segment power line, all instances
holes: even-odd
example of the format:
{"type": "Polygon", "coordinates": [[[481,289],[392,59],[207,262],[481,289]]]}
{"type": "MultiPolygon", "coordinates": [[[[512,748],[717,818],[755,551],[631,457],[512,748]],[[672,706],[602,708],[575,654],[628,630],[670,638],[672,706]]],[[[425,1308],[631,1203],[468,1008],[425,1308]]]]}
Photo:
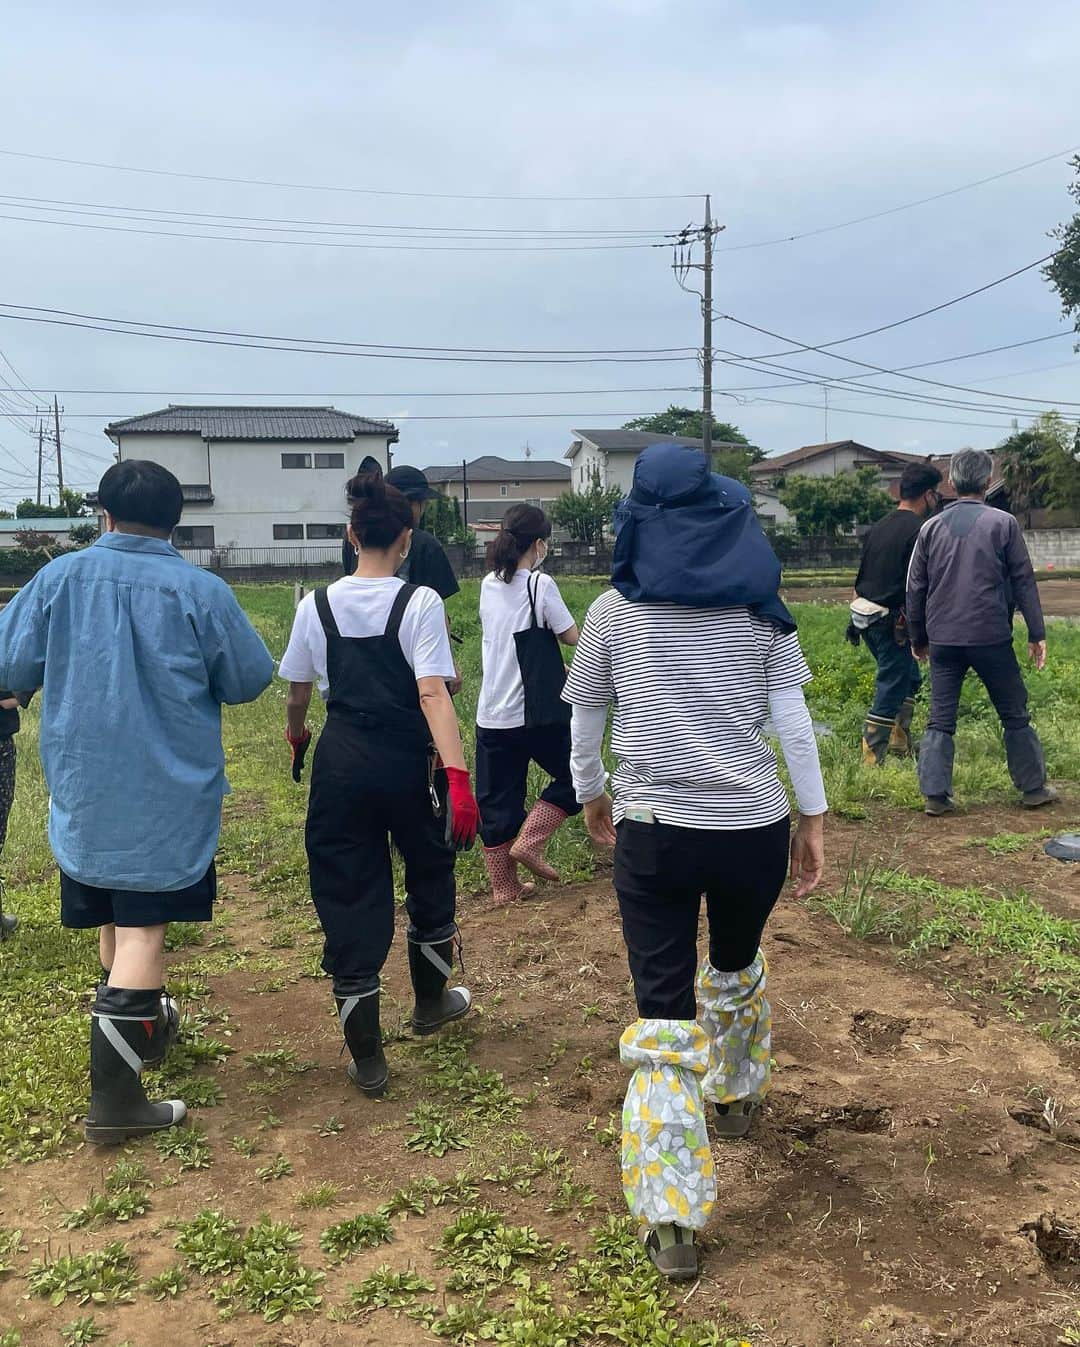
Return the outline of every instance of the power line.
{"type": "MultiPolygon", "coordinates": [[[[944,301],[913,314],[846,337],[815,345],[792,342],[790,349],[765,353],[746,358],[766,360],[788,355],[811,351],[829,353],[831,348],[885,332],[942,311],[988,291],[1055,258],[1062,250],[1056,250],[1051,253],[951,299],[944,301]]],[[[791,340],[738,319],[729,314],[719,314],[726,320],[784,341],[791,340]]]]}
{"type": "Polygon", "coordinates": [[[953,188],[892,207],[844,221],[801,232],[748,243],[729,245],[716,251],[729,252],[769,247],[818,236],[884,218],[988,184],[1066,156],[1076,152],[1080,146],[1073,146],[1068,149],[1054,153],[983,178],[962,184],[953,188]]]}
{"type": "Polygon", "coordinates": [[[287,344],[288,339],[239,340],[240,334],[223,333],[215,337],[190,335],[196,332],[211,332],[215,330],[175,328],[165,331],[166,325],[142,324],[136,329],[132,320],[114,319],[94,319],[88,315],[72,314],[66,317],[42,316],[64,314],[70,311],[4,303],[5,308],[20,310],[14,313],[0,313],[0,319],[30,322],[111,333],[120,335],[244,349],[264,349],[316,355],[333,355],[446,363],[518,364],[677,363],[696,359],[695,355],[596,355],[565,357],[512,356],[441,354],[415,354],[427,348],[375,348],[353,343],[341,343],[351,349],[315,344],[315,339],[292,339],[296,342],[307,341],[307,345],[287,344]]]}
{"type": "Polygon", "coordinates": [[[658,240],[671,237],[670,232],[657,228],[646,230],[609,227],[487,227],[315,220],[209,212],[195,212],[174,208],[167,209],[65,199],[0,194],[0,203],[27,210],[49,209],[58,213],[88,215],[94,218],[128,218],[144,221],[162,216],[162,223],[196,224],[208,221],[207,227],[224,228],[256,228],[287,227],[286,232],[311,232],[315,229],[366,233],[429,236],[460,236],[481,238],[503,236],[534,238],[563,237],[590,238],[646,238],[658,240]]]}
{"type": "Polygon", "coordinates": [[[525,243],[517,245],[480,241],[479,245],[450,244],[363,242],[345,242],[320,238],[293,239],[227,235],[176,230],[148,229],[125,225],[92,224],[87,221],[63,220],[0,213],[0,220],[105,232],[118,232],[145,236],[282,246],[327,248],[370,251],[491,253],[542,252],[620,251],[666,247],[666,242],[620,242],[555,244],[525,243]]]}
{"type": "Polygon", "coordinates": [[[668,201],[697,199],[701,193],[630,195],[595,195],[585,196],[563,195],[441,193],[417,191],[364,188],[349,186],[280,181],[124,165],[41,154],[0,148],[0,155],[30,160],[144,175],[283,189],[319,191],[367,196],[400,197],[436,200],[572,202],[645,201],[668,201]]]}

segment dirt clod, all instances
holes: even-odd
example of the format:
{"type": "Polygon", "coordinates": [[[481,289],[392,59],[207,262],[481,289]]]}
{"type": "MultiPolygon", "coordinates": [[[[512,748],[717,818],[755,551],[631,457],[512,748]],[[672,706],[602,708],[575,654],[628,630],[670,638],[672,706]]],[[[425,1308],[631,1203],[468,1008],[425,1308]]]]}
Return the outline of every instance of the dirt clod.
{"type": "Polygon", "coordinates": [[[855,1012],[852,1018],[852,1035],[864,1048],[867,1052],[875,1054],[889,1054],[896,1051],[911,1023],[910,1019],[890,1016],[870,1009],[855,1012]]]}
{"type": "Polygon", "coordinates": [[[1055,1268],[1075,1268],[1080,1265],[1080,1226],[1074,1221],[1065,1222],[1052,1213],[1044,1213],[1035,1220],[1023,1224],[1020,1229],[1036,1247],[1048,1265],[1055,1268]]]}

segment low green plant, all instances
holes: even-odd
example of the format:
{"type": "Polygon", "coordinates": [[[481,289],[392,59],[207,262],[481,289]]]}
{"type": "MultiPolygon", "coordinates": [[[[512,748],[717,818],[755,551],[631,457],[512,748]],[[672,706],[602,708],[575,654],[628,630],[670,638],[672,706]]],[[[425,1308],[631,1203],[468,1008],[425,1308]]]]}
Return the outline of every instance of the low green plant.
{"type": "Polygon", "coordinates": [[[209,1168],[212,1163],[212,1155],[207,1135],[193,1125],[174,1127],[156,1134],[154,1138],[155,1147],[162,1158],[174,1158],[178,1160],[180,1171],[209,1168]]]}
{"type": "Polygon", "coordinates": [[[243,1250],[237,1222],[226,1217],[222,1211],[205,1209],[190,1220],[179,1224],[175,1246],[195,1271],[206,1276],[230,1272],[242,1262],[243,1250]]]}
{"type": "Polygon", "coordinates": [[[382,1264],[358,1285],[351,1288],[349,1294],[352,1305],[358,1309],[400,1308],[413,1304],[419,1294],[435,1292],[435,1285],[414,1272],[395,1272],[386,1264],[382,1264]]]}
{"type": "Polygon", "coordinates": [[[291,1175],[293,1171],[292,1163],[283,1155],[279,1153],[273,1161],[256,1169],[256,1177],[265,1182],[273,1181],[291,1175]]]}
{"type": "Polygon", "coordinates": [[[407,1121],[413,1130],[406,1140],[406,1148],[440,1157],[452,1150],[463,1150],[469,1147],[470,1141],[458,1118],[443,1106],[424,1102],[407,1116],[407,1121]]]}
{"type": "Polygon", "coordinates": [[[12,1260],[16,1254],[26,1251],[22,1239],[22,1231],[0,1228],[0,1276],[12,1270],[13,1266],[12,1260]]]}
{"type": "Polygon", "coordinates": [[[130,1301],[138,1279],[134,1260],[121,1241],[114,1241],[97,1250],[77,1255],[69,1253],[50,1260],[34,1260],[27,1278],[30,1293],[49,1300],[53,1306],[60,1306],[71,1296],[80,1306],[92,1302],[96,1304],[130,1301]]]}
{"type": "Polygon", "coordinates": [[[188,1289],[190,1282],[181,1264],[175,1264],[144,1282],[141,1288],[144,1292],[157,1300],[174,1299],[188,1289]]]}
{"type": "Polygon", "coordinates": [[[298,1059],[294,1050],[282,1047],[276,1049],[253,1052],[246,1055],[244,1060],[247,1065],[262,1071],[272,1077],[290,1074],[303,1074],[317,1066],[315,1061],[298,1059]]]}
{"type": "Polygon", "coordinates": [[[135,1217],[143,1215],[149,1210],[150,1200],[146,1191],[134,1188],[122,1188],[115,1192],[97,1193],[92,1190],[86,1203],[66,1214],[60,1224],[65,1229],[97,1228],[109,1222],[126,1223],[135,1217]]]}
{"type": "Polygon", "coordinates": [[[358,1215],[327,1227],[320,1236],[320,1247],[334,1259],[341,1260],[362,1249],[367,1249],[392,1240],[393,1233],[389,1217],[382,1210],[358,1215]]]}
{"type": "Polygon", "coordinates": [[[337,1204],[340,1188],[336,1183],[329,1181],[324,1181],[299,1195],[297,1199],[297,1206],[306,1210],[313,1210],[333,1207],[337,1204]]]}
{"type": "Polygon", "coordinates": [[[22,1340],[19,1331],[15,1329],[8,1329],[6,1330],[0,1330],[0,1347],[21,1347],[22,1340]]]}
{"type": "Polygon", "coordinates": [[[973,839],[967,844],[972,847],[983,847],[995,856],[1015,854],[1028,849],[1052,835],[1050,830],[1043,829],[1032,833],[1016,833],[1004,832],[990,837],[973,839]]]}
{"type": "Polygon", "coordinates": [[[497,1287],[511,1280],[520,1285],[522,1275],[528,1266],[550,1267],[557,1257],[551,1242],[544,1239],[531,1227],[508,1225],[500,1214],[490,1209],[481,1207],[465,1211],[444,1232],[441,1243],[444,1259],[454,1269],[446,1284],[449,1291],[474,1290],[482,1286],[497,1287]]]}
{"type": "Polygon", "coordinates": [[[92,1316],[86,1316],[72,1321],[61,1330],[61,1334],[63,1347],[87,1347],[91,1344],[105,1335],[105,1329],[100,1326],[92,1316]]]}
{"type": "Polygon", "coordinates": [[[450,1180],[444,1181],[431,1176],[422,1177],[396,1192],[377,1208],[379,1212],[388,1216],[403,1214],[423,1215],[428,1209],[449,1205],[461,1206],[475,1201],[480,1191],[469,1175],[460,1172],[450,1180]]]}
{"type": "Polygon", "coordinates": [[[252,1158],[257,1152],[259,1148],[256,1140],[241,1136],[233,1136],[230,1141],[230,1145],[236,1153],[246,1158],[252,1158]]]}
{"type": "Polygon", "coordinates": [[[339,1134],[345,1130],[345,1124],[335,1116],[331,1115],[324,1123],[316,1126],[317,1135],[322,1138],[327,1138],[339,1134]]]}

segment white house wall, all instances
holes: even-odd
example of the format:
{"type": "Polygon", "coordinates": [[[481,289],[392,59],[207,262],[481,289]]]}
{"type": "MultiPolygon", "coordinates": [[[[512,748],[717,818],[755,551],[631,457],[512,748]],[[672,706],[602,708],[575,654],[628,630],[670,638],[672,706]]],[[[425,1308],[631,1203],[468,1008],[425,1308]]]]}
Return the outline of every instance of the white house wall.
{"type": "Polygon", "coordinates": [[[307,537],[307,524],[344,524],[346,517],[344,486],[367,454],[387,468],[386,436],[368,435],[349,441],[276,442],[272,441],[214,441],[208,445],[196,435],[157,435],[121,436],[121,451],[124,458],[149,458],[164,465],[186,485],[209,485],[215,498],[213,504],[186,503],[180,521],[180,527],[213,526],[215,548],[294,548],[300,546],[333,546],[307,537]],[[317,454],[344,454],[344,467],[331,469],[283,469],[281,454],[309,454],[313,465],[317,454]],[[274,539],[274,524],[303,525],[304,539],[274,539]]]}

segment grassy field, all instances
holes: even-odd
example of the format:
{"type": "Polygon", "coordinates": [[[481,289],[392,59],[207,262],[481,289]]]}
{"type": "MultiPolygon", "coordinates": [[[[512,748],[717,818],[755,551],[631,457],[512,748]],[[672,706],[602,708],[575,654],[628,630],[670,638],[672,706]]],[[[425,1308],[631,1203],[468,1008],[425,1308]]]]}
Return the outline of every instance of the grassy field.
{"type": "MultiPolygon", "coordinates": [[[[785,1184],[836,1122],[836,1100],[817,1101],[814,1126],[776,1104],[776,1150],[753,1162],[775,1177],[778,1227],[715,1236],[715,1258],[746,1256],[738,1278],[713,1279],[689,1305],[678,1304],[637,1255],[617,1190],[615,1112],[623,1084],[613,1045],[631,1011],[606,874],[576,819],[560,833],[552,854],[568,886],[517,915],[487,912],[479,852],[461,858],[468,965],[481,1009],[467,1028],[433,1047],[390,1027],[395,1091],[365,1113],[345,1088],[308,894],[301,831],[307,792],[288,780],[283,685],[275,683],[256,704],[226,711],[225,734],[230,782],[219,863],[225,891],[213,929],[174,927],[169,983],[185,1006],[184,1040],[152,1088],[179,1094],[195,1107],[190,1128],[116,1155],[85,1150],[78,1126],[86,1099],[86,1014],[98,967],[92,935],[60,930],[33,711],[24,718],[16,805],[4,860],[8,909],[19,913],[23,929],[0,953],[0,1347],[93,1343],[146,1347],[163,1331],[178,1345],[496,1342],[542,1347],[608,1342],[666,1347],[926,1341],[876,1336],[849,1307],[877,1303],[843,1260],[832,1269],[841,1289],[796,1322],[768,1298],[765,1277],[820,1249],[829,1228],[803,1217],[785,1184]]],[[[872,661],[843,642],[844,609],[810,603],[797,609],[831,805],[829,878],[813,909],[790,914],[780,934],[808,949],[806,974],[825,978],[834,948],[848,949],[850,985],[877,987],[876,1006],[908,1004],[915,983],[941,987],[938,1017],[975,1043],[958,1018],[958,1003],[1000,1018],[996,1050],[1025,1034],[1023,1080],[1042,1091],[1060,1141],[1080,1094],[1063,1056],[1080,1038],[1080,939],[1065,877],[1037,862],[1039,820],[1016,818],[996,720],[982,690],[965,690],[958,744],[957,793],[972,815],[929,833],[910,764],[863,769],[857,739],[872,685],[872,661]]],[[[1080,779],[1080,627],[1053,623],[1047,671],[1028,680],[1053,779],[1080,779]]],[[[476,583],[450,604],[466,688],[459,702],[469,756],[480,666],[476,583]]],[[[793,990],[786,1035],[811,1060],[832,1033],[824,1006],[842,992],[793,990]]],[[[276,657],[283,652],[293,612],[291,587],[243,587],[238,594],[276,657]]],[[[892,1082],[921,1117],[934,1086],[891,1065],[892,1082]]],[[[560,584],[579,619],[601,586],[585,580],[560,584]]],[[[924,1158],[927,1198],[949,1167],[924,1158]]],[[[394,963],[391,1004],[406,1009],[404,976],[394,963]]],[[[880,1058],[858,1089],[880,1088],[880,1058]]],[[[825,1170],[807,1175],[812,1191],[832,1181],[825,1170]]],[[[956,1202],[974,1180],[958,1167],[956,1202]]],[[[797,1087],[800,1101],[815,1097],[810,1080],[797,1087]]],[[[1077,816],[1071,799],[1055,824],[1077,816]]]]}

